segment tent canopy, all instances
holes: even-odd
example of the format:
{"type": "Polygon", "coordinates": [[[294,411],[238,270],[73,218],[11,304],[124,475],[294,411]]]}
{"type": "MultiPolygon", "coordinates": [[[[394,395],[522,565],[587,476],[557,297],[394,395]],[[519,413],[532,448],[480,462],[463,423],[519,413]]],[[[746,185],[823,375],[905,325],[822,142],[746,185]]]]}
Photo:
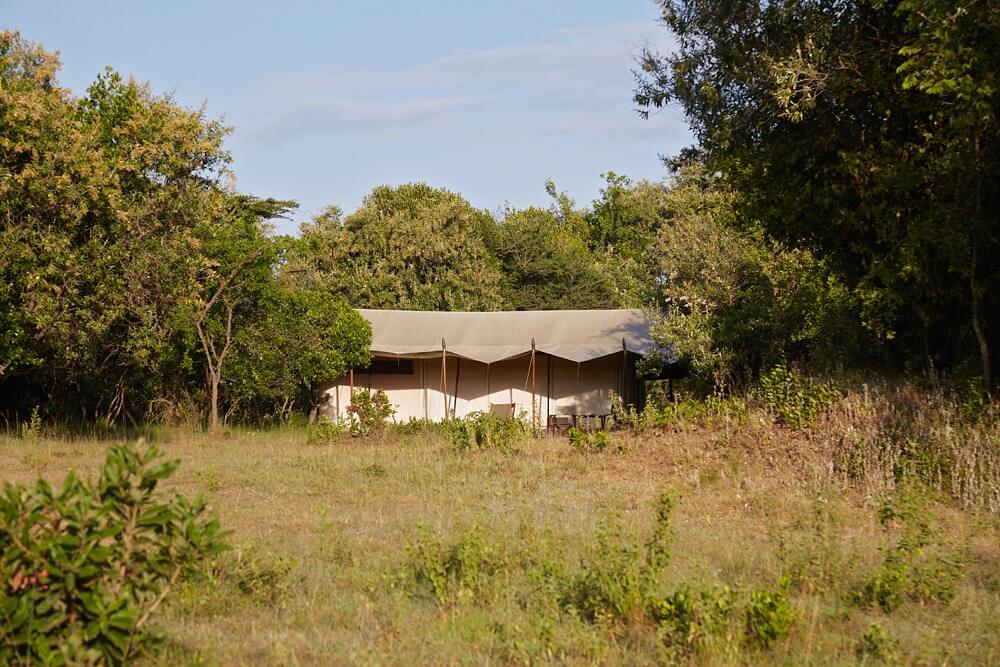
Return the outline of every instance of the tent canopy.
{"type": "Polygon", "coordinates": [[[622,352],[623,348],[637,354],[646,355],[657,348],[650,335],[650,320],[643,310],[572,310],[481,312],[445,312],[359,309],[359,313],[371,323],[373,332],[371,350],[376,355],[410,358],[425,358],[441,354],[443,339],[448,354],[486,363],[491,363],[530,353],[534,339],[536,351],[575,362],[583,362],[622,352]]]}

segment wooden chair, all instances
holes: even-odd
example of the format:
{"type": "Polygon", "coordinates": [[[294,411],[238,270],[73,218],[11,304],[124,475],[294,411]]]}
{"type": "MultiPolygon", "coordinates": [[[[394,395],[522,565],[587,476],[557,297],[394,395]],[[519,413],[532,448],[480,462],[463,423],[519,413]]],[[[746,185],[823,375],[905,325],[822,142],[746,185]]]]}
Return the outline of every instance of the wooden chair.
{"type": "Polygon", "coordinates": [[[567,415],[553,414],[548,416],[548,424],[547,424],[550,435],[557,435],[562,434],[569,430],[574,424],[574,419],[572,415],[567,415]]]}
{"type": "Polygon", "coordinates": [[[512,403],[499,403],[501,404],[489,403],[489,413],[495,417],[507,419],[515,417],[516,404],[512,403]]]}

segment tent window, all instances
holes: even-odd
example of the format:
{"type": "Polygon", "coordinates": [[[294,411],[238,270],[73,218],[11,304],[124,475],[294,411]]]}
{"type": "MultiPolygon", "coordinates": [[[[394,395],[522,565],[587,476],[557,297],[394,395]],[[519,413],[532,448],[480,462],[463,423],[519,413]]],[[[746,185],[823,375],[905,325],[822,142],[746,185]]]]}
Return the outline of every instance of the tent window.
{"type": "Polygon", "coordinates": [[[376,358],[366,367],[355,371],[356,373],[367,374],[383,374],[412,375],[414,371],[413,359],[381,358],[376,358]]]}

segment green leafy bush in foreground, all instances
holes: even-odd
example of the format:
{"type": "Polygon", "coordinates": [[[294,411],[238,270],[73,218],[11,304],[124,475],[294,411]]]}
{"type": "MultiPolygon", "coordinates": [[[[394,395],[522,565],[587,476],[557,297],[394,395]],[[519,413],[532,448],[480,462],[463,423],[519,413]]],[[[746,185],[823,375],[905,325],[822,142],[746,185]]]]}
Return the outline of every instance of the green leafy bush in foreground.
{"type": "Polygon", "coordinates": [[[81,479],[71,471],[59,488],[41,479],[33,486],[6,484],[0,502],[0,664],[123,664],[136,654],[149,620],[184,572],[225,547],[217,518],[209,514],[204,499],[190,500],[180,495],[165,499],[156,494],[157,484],[175,471],[178,461],[159,461],[160,453],[154,445],[143,449],[128,444],[111,447],[97,481],[81,479]]]}

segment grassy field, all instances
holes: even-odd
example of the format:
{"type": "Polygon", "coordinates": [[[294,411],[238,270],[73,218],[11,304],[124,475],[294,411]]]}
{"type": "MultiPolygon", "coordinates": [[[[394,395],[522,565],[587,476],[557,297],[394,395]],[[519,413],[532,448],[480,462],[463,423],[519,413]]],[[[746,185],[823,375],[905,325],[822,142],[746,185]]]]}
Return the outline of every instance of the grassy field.
{"type": "MultiPolygon", "coordinates": [[[[310,445],[303,430],[229,431],[219,435],[164,429],[151,437],[182,466],[165,485],[166,491],[208,495],[235,547],[177,590],[158,618],[159,640],[143,660],[153,664],[462,664],[567,663],[645,664],[685,660],[707,664],[852,664],[896,659],[905,664],[1000,664],[1000,532],[996,518],[932,500],[917,510],[921,521],[931,520],[920,563],[956,562],[961,575],[948,581],[906,565],[900,575],[921,580],[891,613],[861,599],[906,529],[906,518],[880,525],[877,500],[839,479],[817,440],[752,414],[744,420],[651,434],[613,434],[609,449],[596,453],[575,452],[563,437],[528,440],[514,451],[456,451],[438,432],[387,433],[377,437],[310,445]],[[674,534],[670,561],[654,573],[659,596],[687,593],[692,609],[655,620],[633,593],[661,493],[672,492],[676,508],[664,523],[674,534]],[[789,631],[766,648],[750,633],[750,603],[766,593],[788,601],[794,614],[789,631]],[[618,608],[586,606],[594,599],[626,600],[618,608]],[[732,607],[717,623],[711,609],[732,607]]],[[[96,471],[108,441],[0,438],[0,470],[5,481],[59,480],[69,468],[96,471]]]]}

